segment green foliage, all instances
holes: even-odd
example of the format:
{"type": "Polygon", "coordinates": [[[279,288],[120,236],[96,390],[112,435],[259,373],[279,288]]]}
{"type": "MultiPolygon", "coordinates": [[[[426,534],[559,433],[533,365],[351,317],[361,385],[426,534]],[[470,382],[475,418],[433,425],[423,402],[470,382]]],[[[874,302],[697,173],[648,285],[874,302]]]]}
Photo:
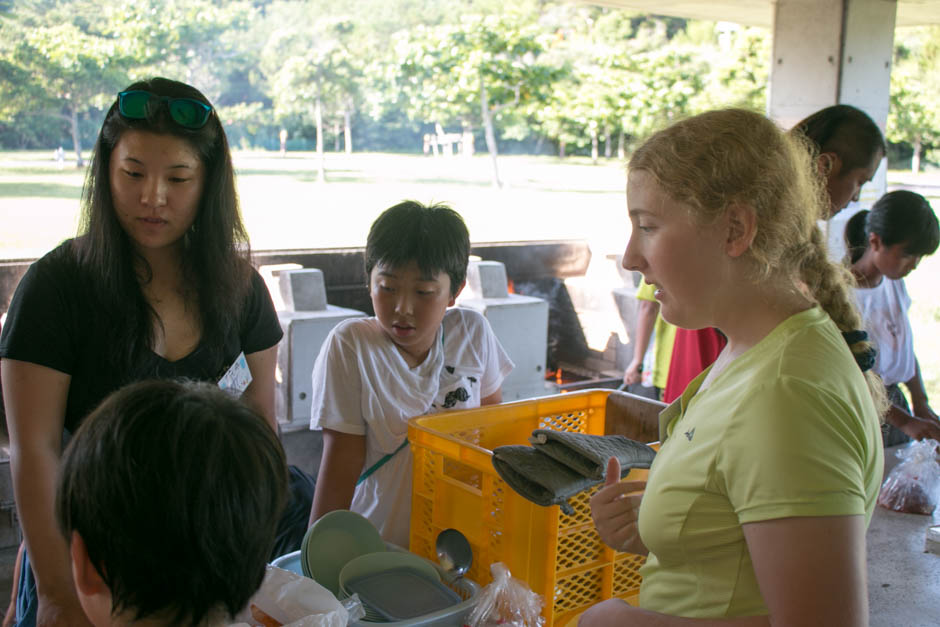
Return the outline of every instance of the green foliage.
{"type": "Polygon", "coordinates": [[[912,28],[895,47],[895,65],[892,70],[891,85],[891,106],[888,117],[886,135],[889,141],[910,144],[915,152],[911,168],[917,167],[921,150],[925,150],[928,159],[936,159],[934,148],[940,148],[940,105],[937,98],[940,88],[940,26],[912,28]]]}
{"type": "Polygon", "coordinates": [[[395,85],[405,97],[404,103],[413,119],[449,124],[460,123],[465,125],[482,124],[481,88],[485,88],[490,111],[499,118],[503,108],[513,106],[525,109],[547,101],[550,86],[559,74],[558,70],[545,64],[541,59],[545,35],[539,32],[535,24],[525,22],[515,16],[499,15],[466,15],[459,23],[432,27],[419,26],[400,36],[395,48],[398,64],[395,85]]]}
{"type": "MultiPolygon", "coordinates": [[[[70,133],[87,146],[116,91],[138,78],[159,74],[194,84],[216,104],[236,145],[275,146],[279,128],[286,127],[292,142],[313,142],[317,100],[325,128],[348,121],[363,140],[356,148],[414,150],[419,137],[439,123],[451,132],[464,128],[486,137],[488,148],[495,151],[496,141],[552,142],[582,153],[604,142],[633,143],[671,120],[718,106],[741,106],[760,111],[766,107],[771,35],[762,29],[645,15],[580,3],[539,0],[358,0],[341,4],[332,0],[150,0],[104,4],[87,0],[0,0],[0,144],[56,147],[70,133]]],[[[898,30],[888,138],[921,147],[929,159],[940,146],[940,108],[933,97],[940,88],[940,27],[898,30]]]]}
{"type": "Polygon", "coordinates": [[[353,107],[359,95],[363,64],[353,48],[353,34],[356,28],[352,21],[343,17],[312,17],[305,11],[297,12],[303,6],[292,3],[279,3],[271,7],[267,18],[290,26],[273,30],[261,54],[261,70],[270,87],[270,95],[273,103],[275,119],[282,120],[289,118],[312,121],[314,102],[319,100],[326,109],[325,114],[337,114],[353,107]]]}

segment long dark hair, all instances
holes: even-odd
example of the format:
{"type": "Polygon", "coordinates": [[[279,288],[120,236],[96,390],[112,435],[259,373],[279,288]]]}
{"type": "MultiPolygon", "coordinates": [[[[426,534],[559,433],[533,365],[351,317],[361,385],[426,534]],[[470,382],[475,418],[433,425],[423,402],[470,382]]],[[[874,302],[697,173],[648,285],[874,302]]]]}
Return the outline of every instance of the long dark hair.
{"type": "MultiPolygon", "coordinates": [[[[113,150],[125,131],[133,129],[177,137],[186,141],[200,158],[205,169],[205,180],[202,198],[194,223],[183,239],[181,257],[187,300],[198,306],[201,323],[202,344],[210,353],[210,360],[220,360],[224,336],[237,323],[250,286],[250,246],[240,215],[230,151],[225,133],[214,111],[203,128],[187,129],[173,121],[166,106],[150,107],[147,119],[128,119],[119,114],[117,99],[109,109],[97,139],[83,190],[79,236],[75,241],[76,259],[89,275],[97,299],[113,330],[114,339],[110,349],[115,365],[129,367],[142,351],[153,346],[155,313],[145,299],[139,283],[138,269],[143,268],[146,276],[150,269],[145,260],[138,255],[117,219],[111,194],[109,167],[113,150]]],[[[207,98],[194,87],[164,78],[152,78],[131,84],[126,90],[143,90],[162,97],[191,98],[211,106],[207,98]]]]}
{"type": "Polygon", "coordinates": [[[822,109],[812,114],[795,125],[792,131],[802,135],[812,143],[817,155],[828,152],[836,153],[842,162],[844,171],[867,166],[880,151],[881,156],[886,154],[886,146],[884,138],[878,126],[864,111],[850,105],[840,104],[822,109]]]}
{"type": "Polygon", "coordinates": [[[860,211],[849,219],[845,228],[845,240],[849,263],[854,263],[860,259],[868,248],[870,233],[876,233],[886,247],[901,243],[906,244],[906,253],[920,256],[933,254],[940,244],[940,226],[933,210],[927,200],[922,195],[906,190],[897,190],[884,195],[873,205],[870,211],[860,211]]]}

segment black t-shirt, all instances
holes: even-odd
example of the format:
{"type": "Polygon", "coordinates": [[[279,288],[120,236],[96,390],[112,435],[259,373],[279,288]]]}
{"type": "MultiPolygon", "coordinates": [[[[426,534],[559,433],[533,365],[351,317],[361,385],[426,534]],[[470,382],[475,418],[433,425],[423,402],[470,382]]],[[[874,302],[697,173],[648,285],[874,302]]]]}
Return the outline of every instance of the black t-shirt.
{"type": "Polygon", "coordinates": [[[92,279],[76,262],[70,239],[31,265],[15,291],[0,338],[0,357],[35,363],[71,375],[64,426],[71,431],[110,393],[127,383],[154,378],[182,378],[216,382],[241,353],[248,354],[269,348],[280,340],[282,332],[270,295],[260,275],[252,270],[252,285],[241,317],[242,323],[225,338],[221,361],[213,360],[202,342],[189,355],[175,362],[168,361],[148,350],[130,372],[109,362],[108,342],[113,341],[105,316],[100,315],[91,285],[92,279]]]}

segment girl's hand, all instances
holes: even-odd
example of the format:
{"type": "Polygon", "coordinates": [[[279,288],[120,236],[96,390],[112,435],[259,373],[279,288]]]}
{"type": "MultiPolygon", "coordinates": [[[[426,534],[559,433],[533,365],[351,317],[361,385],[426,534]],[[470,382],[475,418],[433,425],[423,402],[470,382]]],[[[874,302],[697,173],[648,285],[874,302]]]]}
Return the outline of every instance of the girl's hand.
{"type": "Polygon", "coordinates": [[[608,461],[605,486],[590,499],[592,517],[598,533],[605,544],[618,551],[624,551],[644,555],[648,552],[639,537],[637,525],[640,504],[643,496],[642,491],[646,485],[646,481],[620,481],[620,463],[615,457],[608,461]]]}
{"type": "Polygon", "coordinates": [[[624,384],[629,385],[635,384],[641,382],[641,370],[640,372],[641,363],[634,360],[626,367],[623,378],[624,384]]]}
{"type": "Polygon", "coordinates": [[[935,419],[924,419],[917,416],[911,416],[909,420],[899,428],[907,435],[915,440],[932,439],[940,441],[940,423],[935,419]]]}

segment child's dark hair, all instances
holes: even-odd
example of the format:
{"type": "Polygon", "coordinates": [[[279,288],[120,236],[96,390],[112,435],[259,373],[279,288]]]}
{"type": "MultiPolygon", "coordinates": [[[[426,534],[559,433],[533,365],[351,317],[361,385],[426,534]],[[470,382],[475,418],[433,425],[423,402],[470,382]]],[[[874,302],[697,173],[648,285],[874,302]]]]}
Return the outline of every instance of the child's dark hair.
{"type": "Polygon", "coordinates": [[[930,204],[922,195],[906,190],[899,190],[885,194],[872,207],[870,211],[860,211],[848,220],[845,230],[845,241],[850,263],[854,263],[862,257],[868,247],[870,233],[876,233],[886,247],[902,243],[906,245],[905,253],[912,255],[921,256],[934,254],[940,244],[940,224],[930,204]]]}
{"type": "Polygon", "coordinates": [[[423,275],[430,276],[442,271],[449,275],[451,283],[451,292],[454,296],[465,280],[470,249],[469,233],[462,217],[454,210],[443,204],[424,205],[415,201],[404,201],[386,210],[373,222],[368,235],[365,253],[365,274],[370,275],[373,268],[379,264],[398,267],[415,261],[423,275]]]}
{"type": "Polygon", "coordinates": [[[163,617],[178,625],[196,625],[222,610],[232,615],[240,611],[261,584],[286,498],[287,470],[283,450],[271,427],[254,411],[211,384],[163,381],[133,383],[112,394],[83,422],[64,453],[58,477],[56,512],[60,529],[69,541],[74,530],[82,537],[90,561],[112,593],[112,613],[131,612],[139,620],[149,616],[163,617]]]}
{"type": "Polygon", "coordinates": [[[842,162],[844,171],[867,166],[878,153],[886,155],[886,146],[884,138],[878,126],[865,112],[850,105],[840,104],[819,110],[793,126],[793,131],[801,134],[813,143],[818,154],[829,152],[836,153],[842,162]]]}

